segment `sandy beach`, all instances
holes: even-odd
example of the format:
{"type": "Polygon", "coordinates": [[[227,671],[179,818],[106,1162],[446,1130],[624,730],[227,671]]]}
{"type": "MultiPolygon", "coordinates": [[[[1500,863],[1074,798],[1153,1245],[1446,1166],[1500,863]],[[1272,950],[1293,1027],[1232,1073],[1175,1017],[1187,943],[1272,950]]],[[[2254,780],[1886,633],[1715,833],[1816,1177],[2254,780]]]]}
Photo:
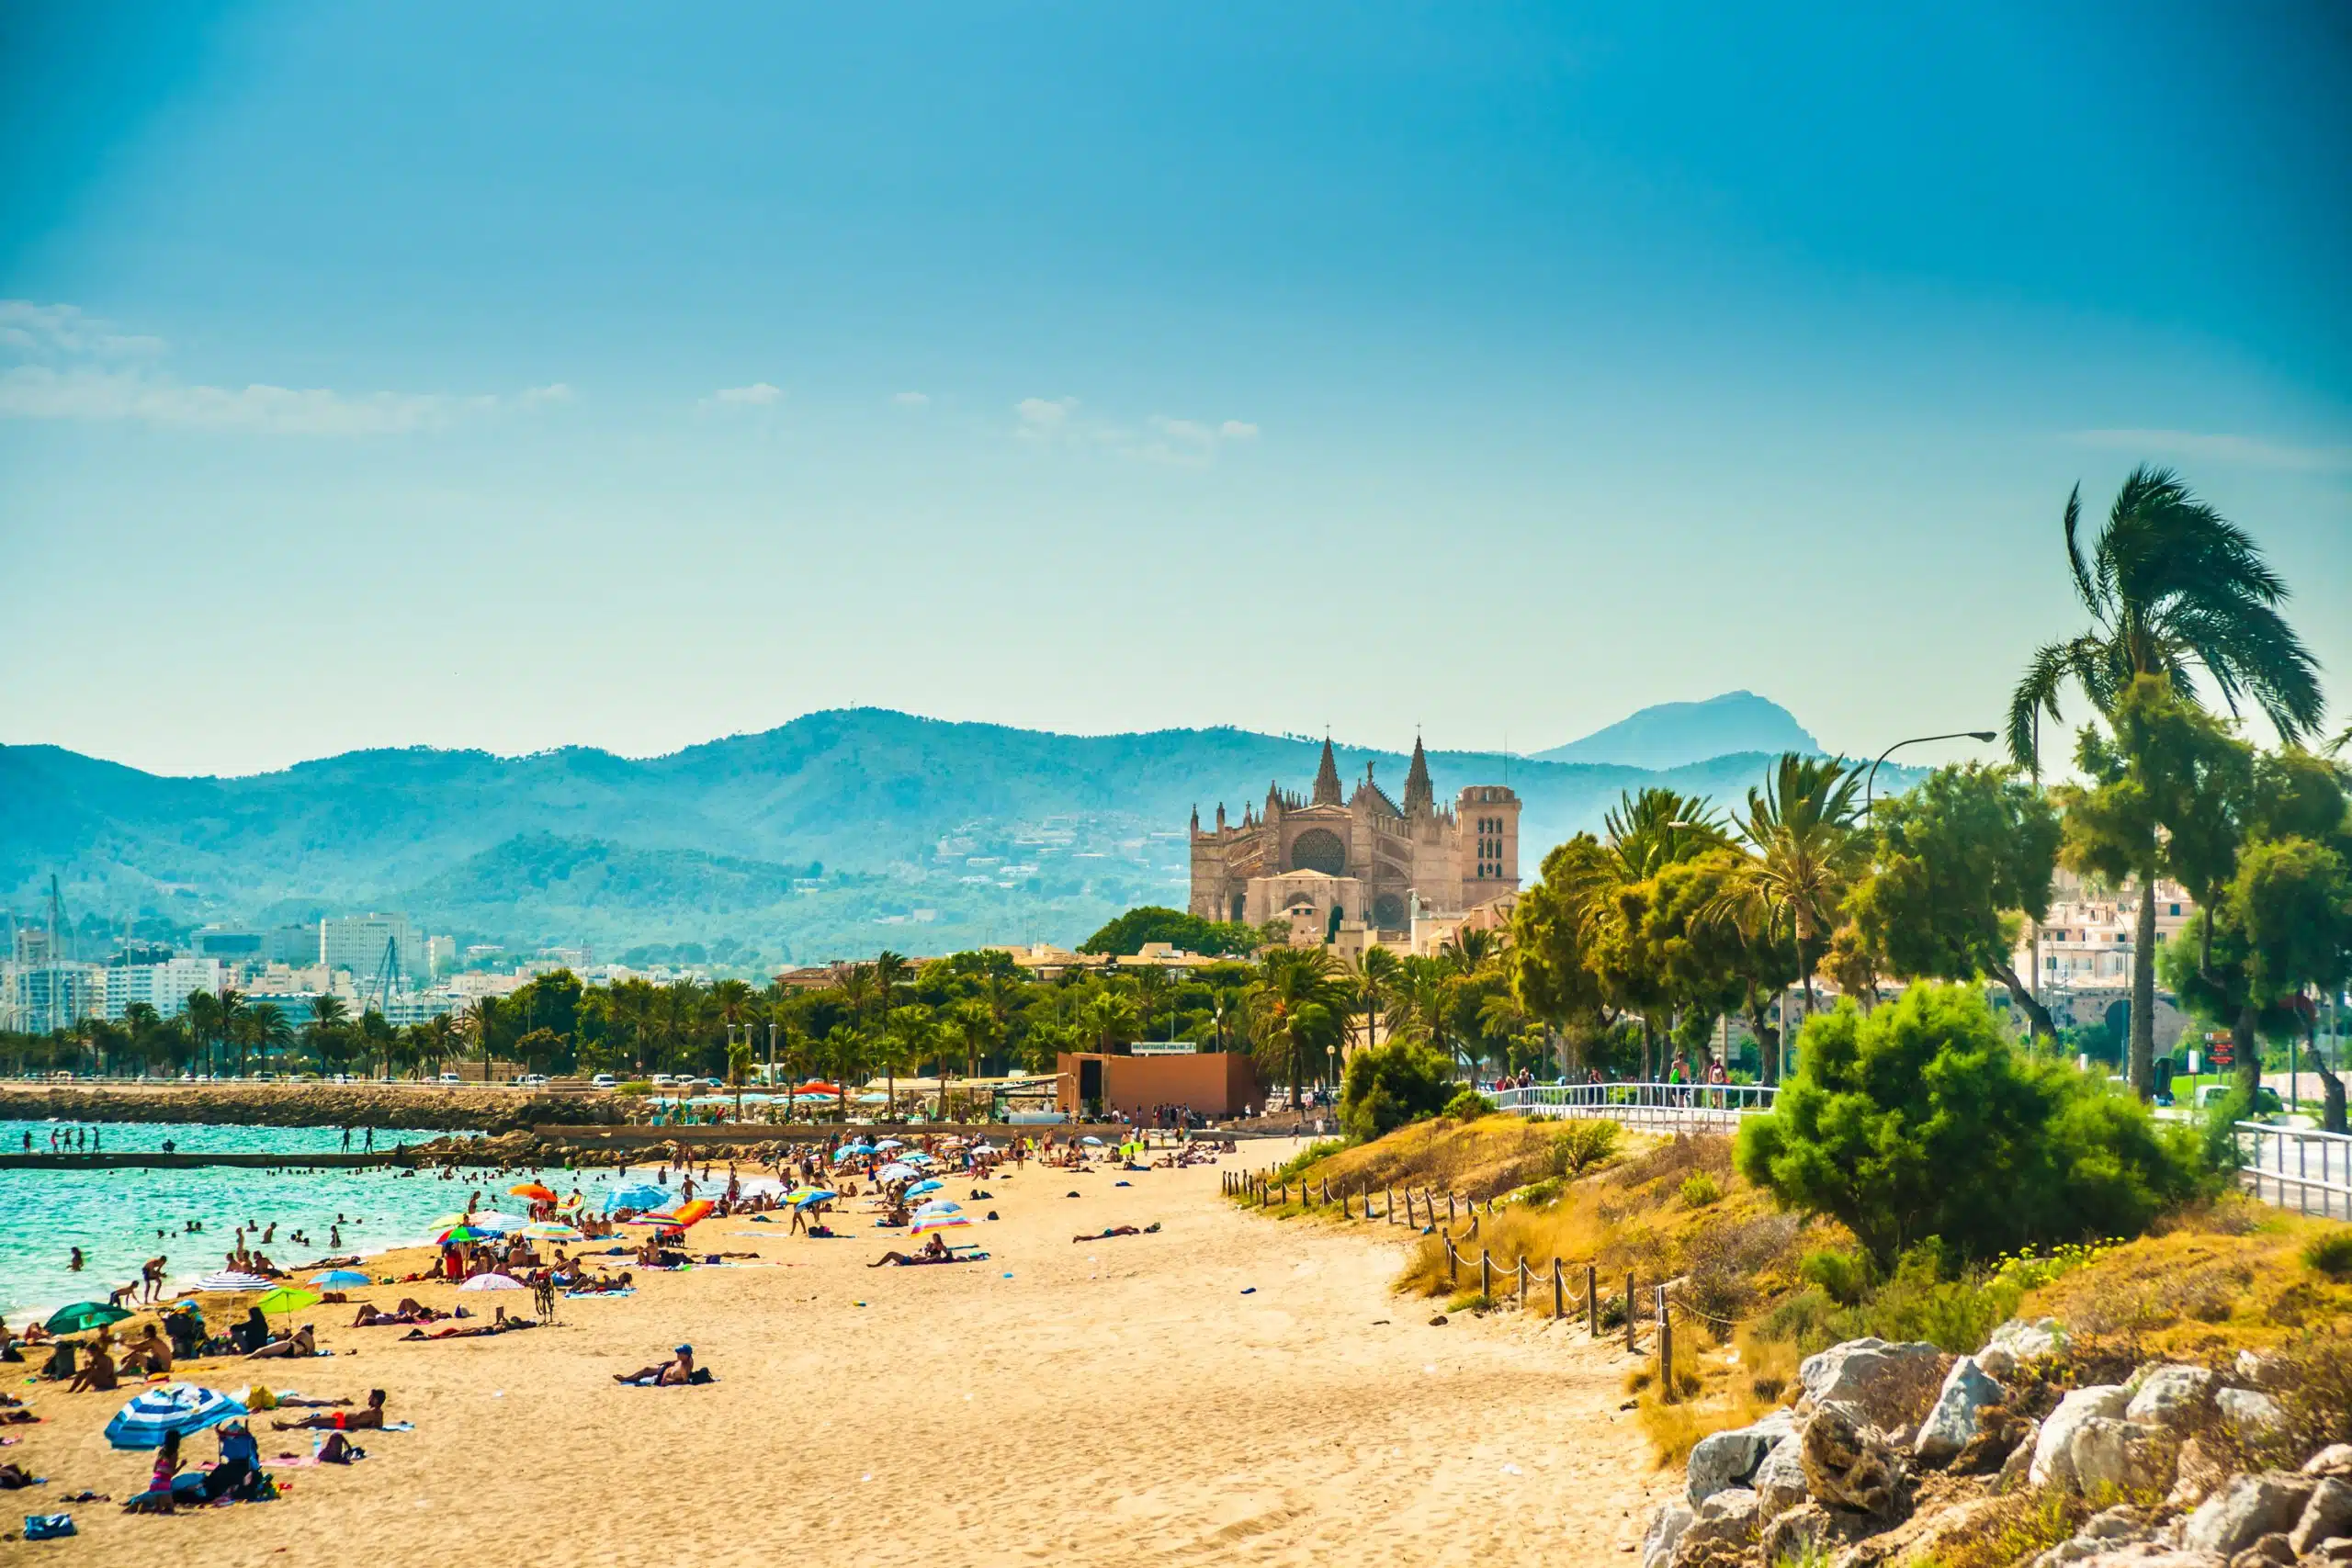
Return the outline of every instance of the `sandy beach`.
{"type": "MultiPolygon", "coordinates": [[[[47,1549],[61,1560],[243,1564],[322,1558],[439,1565],[473,1557],[548,1563],[1060,1562],[1461,1562],[1499,1550],[1568,1562],[1629,1562],[1646,1505],[1671,1491],[1621,1404],[1628,1360],[1566,1325],[1462,1317],[1433,1328],[1431,1303],[1392,1296],[1403,1230],[1252,1217],[1221,1201],[1216,1168],[1073,1175],[1035,1168],[989,1182],[1001,1220],[966,1232],[993,1252],[987,1265],[910,1269],[865,1268],[904,1234],[843,1226],[849,1239],[816,1242],[738,1218],[696,1226],[694,1250],[756,1249],[760,1264],[653,1275],[629,1298],[564,1301],[559,1326],[483,1340],[403,1344],[397,1329],[350,1329],[351,1306],[311,1311],[333,1360],[190,1363],[188,1380],[230,1390],[252,1382],[356,1399],[379,1385],[414,1432],[361,1435],[369,1458],[351,1468],[288,1466],[270,1457],[311,1441],[254,1425],[285,1500],[152,1517],[124,1516],[116,1504],[144,1487],[151,1455],[111,1450],[99,1430],[126,1396],[9,1383],[44,1418],[6,1453],[51,1483],[10,1496],[8,1513],[71,1509],[82,1536],[47,1549]],[[660,1359],[684,1339],[720,1381],[693,1389],[625,1389],[610,1376],[660,1359]],[[1157,1221],[1160,1233],[1072,1245],[1073,1233],[1157,1221]],[[111,1494],[117,1503],[62,1503],[82,1489],[111,1494]]],[[[458,1293],[438,1285],[360,1292],[387,1305],[403,1292],[447,1308],[458,1293]]],[[[1284,1158],[1290,1145],[1256,1144],[1227,1166],[1284,1158]]],[[[472,1308],[528,1296],[468,1294],[472,1308]]],[[[202,1461],[217,1447],[208,1433],[187,1446],[202,1461]]]]}

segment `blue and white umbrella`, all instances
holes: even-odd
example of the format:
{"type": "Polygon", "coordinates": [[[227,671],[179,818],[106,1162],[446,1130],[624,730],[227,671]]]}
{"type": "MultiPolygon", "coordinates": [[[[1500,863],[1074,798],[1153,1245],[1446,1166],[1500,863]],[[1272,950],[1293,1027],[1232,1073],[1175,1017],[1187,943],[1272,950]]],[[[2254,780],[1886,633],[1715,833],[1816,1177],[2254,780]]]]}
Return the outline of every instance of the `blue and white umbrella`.
{"type": "Polygon", "coordinates": [[[470,1228],[492,1234],[506,1235],[519,1231],[530,1223],[526,1219],[492,1212],[483,1212],[469,1215],[464,1223],[470,1228]]]}
{"type": "Polygon", "coordinates": [[[800,1193],[790,1201],[795,1208],[804,1208],[810,1205],[836,1199],[839,1195],[835,1190],[819,1189],[800,1193]]]}
{"type": "Polygon", "coordinates": [[[650,1184],[639,1183],[617,1188],[604,1196],[603,1210],[608,1213],[623,1209],[639,1212],[648,1212],[666,1207],[676,1195],[662,1188],[650,1184]]]}
{"type": "Polygon", "coordinates": [[[210,1292],[228,1292],[267,1290],[275,1283],[268,1278],[245,1271],[227,1270],[201,1278],[195,1286],[198,1291],[210,1292]]]}
{"type": "Polygon", "coordinates": [[[854,1142],[842,1146],[836,1153],[844,1156],[858,1156],[871,1154],[876,1152],[875,1146],[860,1142],[854,1142]]]}
{"type": "Polygon", "coordinates": [[[886,1138],[877,1141],[872,1145],[874,1152],[879,1152],[906,1147],[902,1141],[893,1138],[886,1138]]]}
{"type": "Polygon", "coordinates": [[[907,1190],[909,1196],[918,1197],[944,1189],[944,1182],[933,1177],[912,1184],[907,1190]]]}
{"type": "Polygon", "coordinates": [[[960,1205],[955,1201],[942,1200],[923,1204],[914,1212],[914,1217],[918,1219],[961,1213],[960,1205]]]}
{"type": "Polygon", "coordinates": [[[336,1289],[368,1286],[373,1282],[368,1275],[356,1270],[346,1269],[332,1269],[314,1275],[307,1282],[312,1285],[336,1289]]]}
{"type": "Polygon", "coordinates": [[[161,1447],[167,1433],[177,1432],[185,1436],[248,1414],[246,1406],[225,1393],[186,1383],[176,1383],[146,1389],[132,1399],[108,1422],[104,1434],[115,1449],[153,1450],[161,1447]]]}
{"type": "Polygon", "coordinates": [[[910,1179],[920,1174],[915,1167],[900,1162],[894,1162],[879,1168],[873,1173],[876,1179],[887,1183],[910,1179]]]}

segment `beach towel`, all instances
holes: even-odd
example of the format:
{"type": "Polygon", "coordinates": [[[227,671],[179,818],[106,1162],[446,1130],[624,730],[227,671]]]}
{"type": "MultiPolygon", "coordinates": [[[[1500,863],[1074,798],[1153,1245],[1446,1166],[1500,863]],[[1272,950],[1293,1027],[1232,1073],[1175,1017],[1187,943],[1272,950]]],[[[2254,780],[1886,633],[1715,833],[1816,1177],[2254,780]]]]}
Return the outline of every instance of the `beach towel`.
{"type": "Polygon", "coordinates": [[[591,1291],[569,1291],[564,1293],[567,1300],[575,1300],[633,1295],[637,1292],[633,1286],[616,1289],[591,1291]]]}
{"type": "Polygon", "coordinates": [[[73,1536],[77,1533],[72,1516],[64,1513],[46,1515],[28,1515],[24,1517],[23,1538],[28,1541],[40,1540],[73,1536]]]}

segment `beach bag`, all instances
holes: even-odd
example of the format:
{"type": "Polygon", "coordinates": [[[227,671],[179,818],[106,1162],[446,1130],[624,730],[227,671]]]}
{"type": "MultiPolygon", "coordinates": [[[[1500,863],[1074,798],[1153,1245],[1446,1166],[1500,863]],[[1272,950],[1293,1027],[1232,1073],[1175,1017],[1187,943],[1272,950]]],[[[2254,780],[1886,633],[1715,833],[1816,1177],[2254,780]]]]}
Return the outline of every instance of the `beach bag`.
{"type": "Polygon", "coordinates": [[[71,1514],[60,1513],[50,1515],[30,1515],[25,1517],[23,1537],[28,1541],[55,1539],[73,1536],[77,1533],[71,1514]]]}

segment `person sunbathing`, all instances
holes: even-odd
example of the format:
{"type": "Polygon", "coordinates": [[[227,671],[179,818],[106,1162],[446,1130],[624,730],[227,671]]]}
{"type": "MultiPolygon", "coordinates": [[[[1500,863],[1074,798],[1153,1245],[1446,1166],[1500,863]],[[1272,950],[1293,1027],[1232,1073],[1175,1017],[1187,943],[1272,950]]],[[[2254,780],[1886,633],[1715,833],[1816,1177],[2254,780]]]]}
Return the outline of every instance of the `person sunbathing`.
{"type": "Polygon", "coordinates": [[[274,1430],[317,1429],[342,1431],[359,1429],[381,1429],[385,1424],[385,1390],[371,1389],[366,1406],[356,1410],[331,1410],[289,1422],[272,1422],[274,1430]]]}
{"type": "Polygon", "coordinates": [[[910,1255],[894,1249],[886,1252],[876,1263],[868,1264],[869,1269],[889,1266],[912,1266],[950,1261],[949,1252],[941,1235],[933,1234],[917,1254],[910,1255]]]}
{"type": "Polygon", "coordinates": [[[1073,1243],[1080,1243],[1144,1234],[1157,1234],[1160,1229],[1160,1223],[1155,1222],[1141,1228],[1131,1225],[1114,1226],[1098,1233],[1073,1236],[1073,1243]]]}
{"type": "Polygon", "coordinates": [[[523,1319],[507,1317],[502,1305],[496,1309],[494,1320],[491,1324],[469,1326],[452,1326],[435,1330],[429,1334],[421,1328],[414,1328],[401,1337],[404,1340],[437,1340],[459,1337],[489,1337],[506,1332],[522,1330],[537,1326],[533,1323],[523,1319]]]}
{"type": "Polygon", "coordinates": [[[74,1376],[68,1385],[68,1392],[81,1392],[86,1389],[101,1392],[114,1391],[118,1386],[116,1365],[101,1335],[100,1340],[90,1347],[87,1360],[74,1376]]]}
{"type": "Polygon", "coordinates": [[[173,1349],[155,1325],[151,1323],[145,1328],[141,1337],[126,1348],[122,1364],[125,1371],[142,1375],[149,1373],[169,1373],[173,1363],[173,1349]]]}
{"type": "Polygon", "coordinates": [[[310,1325],[305,1325],[288,1337],[273,1340],[247,1353],[245,1359],[308,1358],[317,1354],[313,1331],[310,1325]]]}
{"type": "Polygon", "coordinates": [[[673,1359],[626,1374],[615,1374],[616,1383],[637,1386],[678,1386],[694,1382],[696,1371],[692,1345],[683,1344],[674,1348],[673,1359]]]}

